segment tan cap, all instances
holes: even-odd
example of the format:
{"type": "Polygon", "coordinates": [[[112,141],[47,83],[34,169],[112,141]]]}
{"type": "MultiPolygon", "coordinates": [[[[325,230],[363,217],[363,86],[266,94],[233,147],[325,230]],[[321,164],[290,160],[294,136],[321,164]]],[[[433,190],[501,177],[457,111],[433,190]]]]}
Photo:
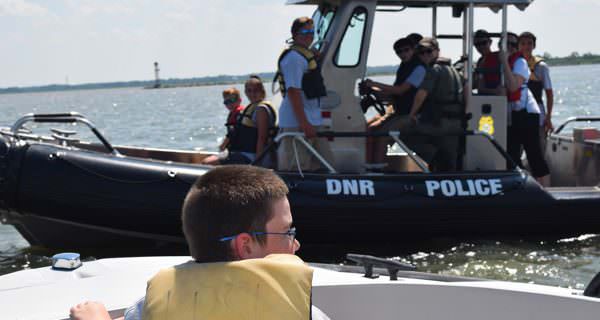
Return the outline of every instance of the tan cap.
{"type": "Polygon", "coordinates": [[[426,48],[439,49],[439,46],[438,41],[434,38],[429,37],[425,37],[421,40],[420,40],[417,46],[419,48],[426,48]]]}

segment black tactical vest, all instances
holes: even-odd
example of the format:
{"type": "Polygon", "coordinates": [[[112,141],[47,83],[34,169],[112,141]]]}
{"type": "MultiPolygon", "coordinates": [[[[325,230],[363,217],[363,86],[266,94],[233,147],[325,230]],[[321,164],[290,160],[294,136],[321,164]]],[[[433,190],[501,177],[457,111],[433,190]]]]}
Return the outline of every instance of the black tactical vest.
{"type": "MultiPolygon", "coordinates": [[[[405,115],[409,114],[418,88],[412,86],[408,91],[401,95],[394,95],[392,99],[393,99],[393,105],[395,113],[399,115],[405,115]]],[[[415,69],[419,66],[423,66],[423,64],[418,57],[414,56],[410,61],[406,62],[402,62],[397,71],[394,86],[398,86],[405,82],[415,69]]]]}

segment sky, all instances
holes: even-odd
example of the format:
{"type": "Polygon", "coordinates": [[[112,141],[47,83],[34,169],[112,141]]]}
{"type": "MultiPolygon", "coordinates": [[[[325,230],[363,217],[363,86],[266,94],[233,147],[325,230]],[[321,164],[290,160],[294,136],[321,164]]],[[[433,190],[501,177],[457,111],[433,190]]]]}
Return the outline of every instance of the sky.
{"type": "MultiPolygon", "coordinates": [[[[274,71],[277,58],[289,36],[290,21],[299,16],[312,15],[315,6],[284,6],[285,0],[0,0],[0,88],[54,84],[73,84],[154,79],[153,63],[158,60],[161,70],[161,78],[184,78],[226,74],[243,74],[274,71]]],[[[575,51],[600,53],[600,38],[597,33],[600,28],[600,0],[536,0],[524,13],[512,8],[508,14],[509,29],[518,33],[527,30],[538,35],[538,53],[548,52],[555,56],[565,56],[575,51]]],[[[430,9],[409,9],[399,13],[378,13],[375,19],[374,33],[368,60],[368,66],[389,65],[398,62],[392,50],[394,40],[411,32],[431,35],[430,9]]],[[[500,32],[501,15],[495,15],[486,9],[476,9],[475,27],[500,32]]],[[[462,27],[461,19],[451,19],[449,10],[439,10],[439,33],[459,33],[462,27]]],[[[455,58],[459,55],[460,46],[456,40],[445,40],[440,43],[443,55],[455,58]]]]}

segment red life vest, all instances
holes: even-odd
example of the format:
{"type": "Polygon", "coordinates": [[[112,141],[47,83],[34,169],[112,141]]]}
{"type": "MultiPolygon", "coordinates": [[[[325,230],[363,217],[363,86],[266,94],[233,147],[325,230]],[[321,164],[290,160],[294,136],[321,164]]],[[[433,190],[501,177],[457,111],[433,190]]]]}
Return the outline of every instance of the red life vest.
{"type": "Polygon", "coordinates": [[[481,63],[478,67],[482,68],[487,71],[483,74],[485,86],[487,88],[494,89],[500,85],[500,61],[498,56],[498,52],[492,52],[482,58],[481,63]]]}
{"type": "MultiPolygon", "coordinates": [[[[525,83],[515,91],[510,93],[507,89],[507,93],[508,101],[511,102],[516,102],[520,101],[521,97],[521,92],[525,83]]],[[[509,66],[512,71],[514,67],[514,65],[517,59],[523,57],[521,53],[520,52],[516,52],[509,57],[509,66]]]]}

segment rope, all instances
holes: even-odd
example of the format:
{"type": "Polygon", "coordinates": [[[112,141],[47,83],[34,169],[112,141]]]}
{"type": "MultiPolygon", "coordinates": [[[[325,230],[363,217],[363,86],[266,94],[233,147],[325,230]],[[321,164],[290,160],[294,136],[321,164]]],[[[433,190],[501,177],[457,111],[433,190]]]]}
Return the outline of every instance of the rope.
{"type": "Polygon", "coordinates": [[[292,138],[292,142],[294,153],[294,158],[295,158],[298,170],[299,173],[302,178],[304,178],[299,159],[298,154],[296,143],[296,137],[294,137],[292,138]]]}

